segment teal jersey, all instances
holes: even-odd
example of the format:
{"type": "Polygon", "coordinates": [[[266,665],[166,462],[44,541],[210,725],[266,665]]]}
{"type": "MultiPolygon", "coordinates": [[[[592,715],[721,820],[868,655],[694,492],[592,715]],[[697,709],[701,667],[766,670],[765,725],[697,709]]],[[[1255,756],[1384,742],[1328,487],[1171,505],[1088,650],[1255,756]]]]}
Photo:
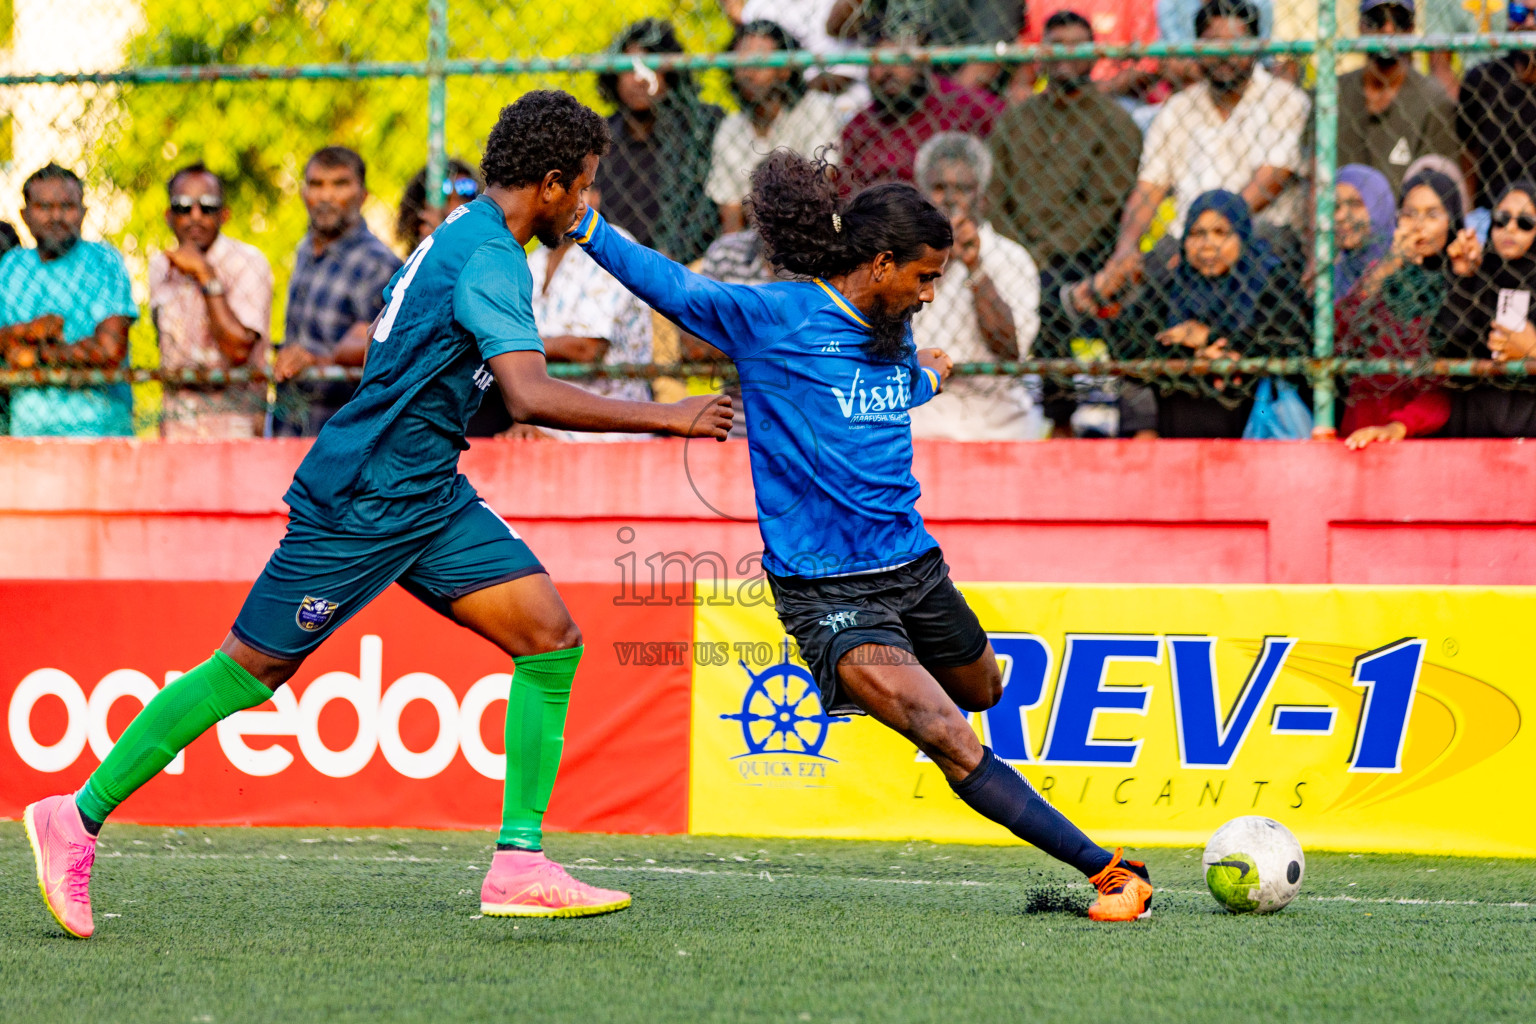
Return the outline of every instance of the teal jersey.
{"type": "Polygon", "coordinates": [[[522,246],[513,238],[495,201],[484,196],[456,210],[412,254],[384,290],[386,306],[375,330],[362,381],[353,398],[326,423],[297,472],[285,499],[294,518],[359,536],[392,534],[443,522],[477,498],[471,484],[456,470],[459,453],[468,447],[464,430],[493,379],[485,361],[512,351],[543,351],[532,313],[533,283],[522,246]]]}

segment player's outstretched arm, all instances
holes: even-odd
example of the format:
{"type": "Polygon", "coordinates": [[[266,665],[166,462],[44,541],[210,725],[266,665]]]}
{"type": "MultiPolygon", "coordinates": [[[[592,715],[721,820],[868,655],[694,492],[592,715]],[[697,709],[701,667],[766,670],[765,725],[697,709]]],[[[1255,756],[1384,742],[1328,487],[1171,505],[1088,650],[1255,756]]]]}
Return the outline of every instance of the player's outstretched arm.
{"type": "Polygon", "coordinates": [[[700,275],[613,229],[597,212],[587,207],[570,233],[595,261],[644,302],[691,333],[708,342],[733,358],[746,353],[778,331],[775,305],[759,287],[724,283],[700,275]]]}
{"type": "Polygon", "coordinates": [[[696,396],[674,403],[641,402],[604,398],[548,376],[544,355],[537,351],[513,351],[496,356],[487,361],[514,421],[571,430],[649,433],[657,432],[686,437],[708,437],[725,441],[733,421],[732,403],[728,396],[696,396]]]}

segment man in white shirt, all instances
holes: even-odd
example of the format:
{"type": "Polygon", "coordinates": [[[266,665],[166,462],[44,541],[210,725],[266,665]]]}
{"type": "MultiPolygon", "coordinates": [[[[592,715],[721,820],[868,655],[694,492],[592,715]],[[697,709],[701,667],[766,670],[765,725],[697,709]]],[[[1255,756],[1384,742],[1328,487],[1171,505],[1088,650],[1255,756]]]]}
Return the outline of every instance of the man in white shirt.
{"type": "MultiPolygon", "coordinates": [[[[917,151],[914,176],[919,188],[952,219],[955,241],[949,265],[935,287],[935,298],[912,324],[918,348],[942,348],[957,363],[1011,360],[1026,357],[1039,329],[1040,280],[1036,265],[1024,247],[998,233],[983,216],[985,197],[994,165],[985,143],[966,133],[947,132],[934,135],[917,151]]],[[[1044,423],[1039,404],[1039,378],[954,377],[934,400],[911,410],[913,437],[959,440],[1034,440],[1042,436],[1044,423]]]]}
{"type": "MultiPolygon", "coordinates": [[[[178,242],[175,248],[155,253],[149,263],[151,313],[158,337],[161,368],[166,370],[256,368],[266,365],[274,278],[268,259],[254,246],[224,236],[221,229],[230,217],[220,179],[199,162],[178,170],[169,181],[166,219],[178,242]]],[[[264,388],[250,385],[215,390],[166,388],[161,431],[166,439],[239,438],[261,437],[265,407],[264,388]]]]}
{"type": "MultiPolygon", "coordinates": [[[[1252,55],[1203,58],[1200,65],[1204,80],[1169,98],[1151,125],[1143,149],[1137,184],[1125,206],[1114,256],[1093,282],[1103,300],[1141,271],[1140,242],[1164,198],[1173,197],[1176,215],[1166,234],[1172,239],[1182,235],[1185,210],[1197,196],[1217,188],[1241,194],[1253,212],[1256,225],[1284,252],[1295,247],[1295,233],[1303,227],[1306,208],[1302,143],[1311,103],[1300,89],[1266,71],[1252,55]]],[[[1260,13],[1251,0],[1206,0],[1195,17],[1198,38],[1214,42],[1253,38],[1259,35],[1260,13]]]]}
{"type": "MultiPolygon", "coordinates": [[[[528,266],[534,287],[532,302],[535,323],[548,362],[599,363],[609,365],[650,363],[653,358],[653,322],[651,309],[617,281],[568,236],[557,249],[541,246],[528,255],[528,266]]],[[[586,433],[539,427],[529,424],[513,424],[499,396],[489,391],[466,436],[495,435],[530,440],[556,439],[575,441],[636,441],[650,436],[630,433],[586,433]]],[[[607,378],[571,382],[598,395],[632,401],[651,401],[651,391],[646,379],[607,378]]],[[[588,206],[600,208],[601,193],[595,186],[588,191],[588,206]]]]}
{"type": "MultiPolygon", "coordinates": [[[[810,157],[823,148],[834,146],[841,135],[832,98],[823,92],[807,91],[803,71],[780,68],[737,68],[732,73],[732,87],[742,109],[722,120],[713,141],[711,166],[705,193],[719,206],[724,233],[740,231],[745,226],[741,202],[750,190],[750,174],[767,154],[781,146],[810,157]]],[[[776,22],[751,20],[737,30],[730,52],[751,55],[799,49],[801,44],[776,22]]],[[[835,162],[835,151],[827,148],[826,157],[835,162]]]]}

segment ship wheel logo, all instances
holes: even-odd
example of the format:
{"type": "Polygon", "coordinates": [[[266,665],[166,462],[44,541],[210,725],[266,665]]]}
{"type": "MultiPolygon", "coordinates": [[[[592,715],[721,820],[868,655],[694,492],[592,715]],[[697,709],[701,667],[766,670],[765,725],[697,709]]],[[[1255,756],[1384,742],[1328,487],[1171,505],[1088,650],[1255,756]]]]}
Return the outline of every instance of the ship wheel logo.
{"type": "Polygon", "coordinates": [[[740,664],[751,680],[745,693],[740,712],[719,717],[740,723],[746,752],[735,757],[769,754],[789,754],[836,761],[821,753],[832,725],[849,721],[849,717],[827,715],[822,707],[819,691],[810,672],[789,659],[789,640],[785,638],[781,661],[755,674],[743,660],[740,664]]]}

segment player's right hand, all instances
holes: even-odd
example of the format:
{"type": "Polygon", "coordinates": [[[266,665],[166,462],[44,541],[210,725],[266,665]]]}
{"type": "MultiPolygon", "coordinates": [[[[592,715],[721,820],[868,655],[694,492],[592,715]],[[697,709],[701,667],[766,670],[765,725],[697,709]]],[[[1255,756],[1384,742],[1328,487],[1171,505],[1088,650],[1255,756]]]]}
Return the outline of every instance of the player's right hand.
{"type": "Polygon", "coordinates": [[[684,437],[711,437],[718,441],[726,440],[734,419],[732,399],[725,395],[704,395],[690,397],[669,405],[671,420],[667,428],[667,432],[684,437]]]}

